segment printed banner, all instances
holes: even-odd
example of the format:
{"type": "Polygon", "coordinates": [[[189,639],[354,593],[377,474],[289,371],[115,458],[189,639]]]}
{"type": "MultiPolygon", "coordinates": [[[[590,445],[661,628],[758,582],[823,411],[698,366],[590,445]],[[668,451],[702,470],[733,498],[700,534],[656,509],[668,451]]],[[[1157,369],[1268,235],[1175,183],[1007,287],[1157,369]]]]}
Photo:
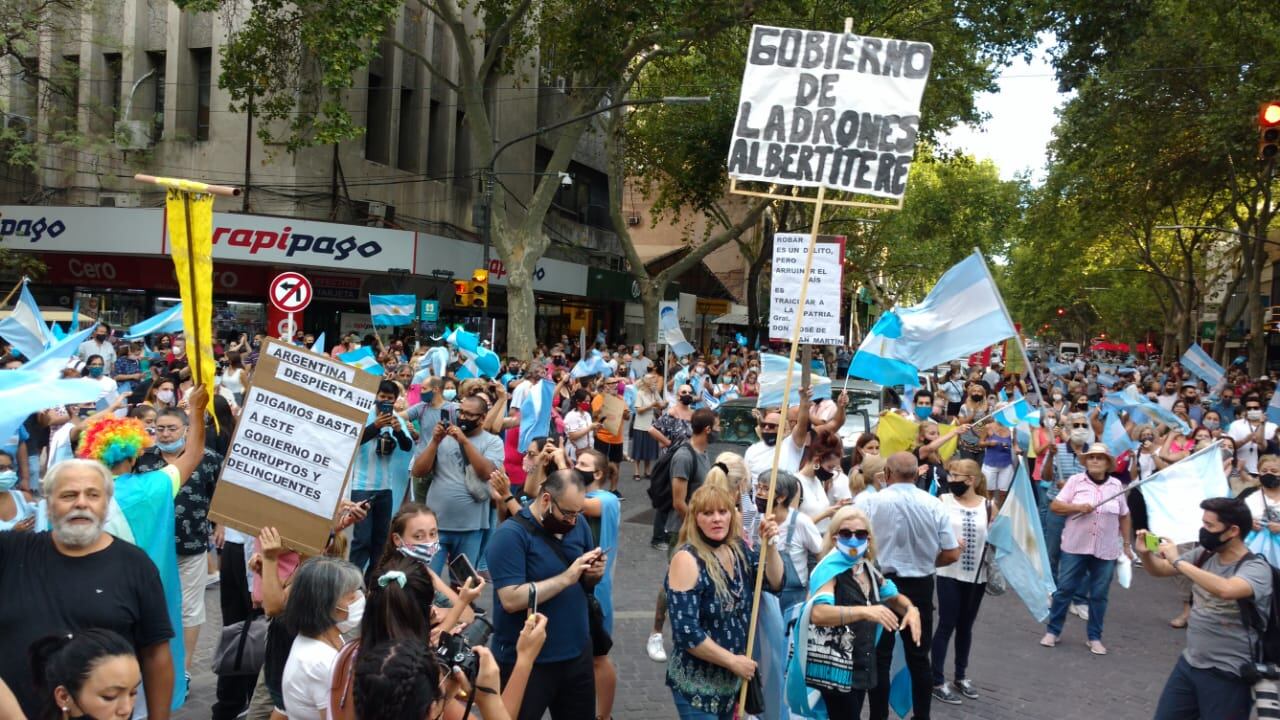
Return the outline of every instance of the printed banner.
{"type": "MultiPolygon", "coordinates": [[[[843,259],[845,238],[841,236],[819,236],[815,245],[799,342],[803,344],[840,345],[845,343],[840,319],[843,259]]],[[[789,343],[794,329],[795,315],[801,293],[809,238],[807,234],[777,233],[774,240],[771,280],[770,338],[789,343]]]]}

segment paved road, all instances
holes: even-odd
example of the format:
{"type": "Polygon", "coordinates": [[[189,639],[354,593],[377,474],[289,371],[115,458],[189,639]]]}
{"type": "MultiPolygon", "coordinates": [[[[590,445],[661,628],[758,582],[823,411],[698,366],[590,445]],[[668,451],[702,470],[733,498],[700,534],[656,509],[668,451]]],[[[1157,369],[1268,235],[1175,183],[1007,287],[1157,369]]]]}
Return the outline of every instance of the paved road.
{"type": "MultiPolygon", "coordinates": [[[[1166,625],[1180,607],[1172,581],[1152,579],[1139,571],[1130,590],[1113,586],[1104,639],[1111,653],[1106,657],[1092,656],[1085,647],[1084,622],[1071,616],[1058,647],[1050,650],[1037,645],[1043,630],[1013,595],[986,599],[979,616],[969,674],[984,697],[955,707],[934,703],[934,717],[994,720],[1145,720],[1153,715],[1156,698],[1184,643],[1184,633],[1166,625]]],[[[652,624],[653,603],[665,572],[665,555],[649,547],[647,499],[639,483],[625,481],[622,490],[627,494],[620,543],[620,563],[615,584],[615,644],[612,656],[618,667],[619,687],[613,715],[619,720],[667,720],[676,717],[664,681],[664,666],[650,661],[643,649],[652,624]]],[[[208,590],[209,622],[202,633],[191,699],[177,719],[207,719],[213,698],[213,677],[207,669],[218,618],[217,587],[208,590]]]]}

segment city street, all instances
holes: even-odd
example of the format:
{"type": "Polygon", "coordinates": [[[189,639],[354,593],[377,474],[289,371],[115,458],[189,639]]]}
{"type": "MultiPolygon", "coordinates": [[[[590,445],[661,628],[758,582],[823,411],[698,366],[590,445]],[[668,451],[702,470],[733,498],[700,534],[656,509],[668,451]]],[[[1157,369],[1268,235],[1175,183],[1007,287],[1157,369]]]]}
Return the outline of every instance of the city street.
{"type": "MultiPolygon", "coordinates": [[[[1157,696],[1184,643],[1183,631],[1171,629],[1166,621],[1178,613],[1177,591],[1172,581],[1152,579],[1136,567],[1133,587],[1128,590],[1113,585],[1103,638],[1111,654],[1093,657],[1085,646],[1084,622],[1070,615],[1060,646],[1050,650],[1037,645],[1043,631],[1013,594],[986,599],[979,615],[969,673],[984,697],[956,707],[934,703],[935,718],[981,718],[985,720],[1065,720],[1072,719],[1145,720],[1152,716],[1157,696]]],[[[676,716],[664,680],[664,666],[650,660],[643,649],[652,624],[654,598],[664,579],[665,555],[648,547],[650,511],[643,484],[626,480],[620,487],[628,498],[623,504],[620,562],[615,583],[615,644],[612,657],[618,667],[619,686],[613,715],[620,720],[669,720],[676,716]]],[[[202,634],[191,698],[176,718],[186,720],[207,719],[215,691],[208,664],[219,621],[216,586],[207,592],[209,619],[202,634]]]]}

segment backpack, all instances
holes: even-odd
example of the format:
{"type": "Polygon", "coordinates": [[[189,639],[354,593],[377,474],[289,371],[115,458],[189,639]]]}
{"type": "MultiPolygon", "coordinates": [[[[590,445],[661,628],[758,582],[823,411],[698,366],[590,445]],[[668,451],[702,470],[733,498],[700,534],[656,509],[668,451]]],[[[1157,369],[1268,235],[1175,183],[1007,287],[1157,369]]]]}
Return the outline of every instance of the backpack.
{"type": "Polygon", "coordinates": [[[670,510],[673,506],[671,467],[674,457],[680,449],[687,446],[687,441],[681,440],[669,446],[654,463],[650,472],[649,486],[647,492],[654,509],[661,511],[670,510]]]}
{"type": "Polygon", "coordinates": [[[1244,625],[1249,631],[1251,646],[1256,661],[1268,663],[1280,663],[1280,599],[1276,590],[1280,587],[1280,570],[1273,566],[1261,555],[1251,552],[1236,565],[1236,569],[1251,558],[1256,557],[1265,561],[1271,573],[1272,591],[1267,607],[1259,608],[1252,597],[1239,599],[1238,603],[1244,625]]]}

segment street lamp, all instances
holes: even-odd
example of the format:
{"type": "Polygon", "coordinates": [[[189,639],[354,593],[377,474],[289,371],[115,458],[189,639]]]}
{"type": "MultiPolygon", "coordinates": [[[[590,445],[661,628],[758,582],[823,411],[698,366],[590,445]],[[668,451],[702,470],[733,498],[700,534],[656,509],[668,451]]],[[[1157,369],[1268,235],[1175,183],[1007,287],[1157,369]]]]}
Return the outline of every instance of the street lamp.
{"type": "MultiPolygon", "coordinates": [[[[483,268],[488,271],[490,260],[492,211],[495,181],[495,168],[498,157],[508,148],[523,141],[622,107],[658,104],[675,105],[705,104],[710,102],[710,96],[666,96],[655,98],[640,98],[623,100],[534,130],[506,141],[497,147],[492,154],[484,170],[484,187],[482,197],[475,209],[475,219],[482,221],[483,268]]],[[[483,319],[482,328],[488,323],[489,309],[487,302],[483,310],[483,319]]]]}

